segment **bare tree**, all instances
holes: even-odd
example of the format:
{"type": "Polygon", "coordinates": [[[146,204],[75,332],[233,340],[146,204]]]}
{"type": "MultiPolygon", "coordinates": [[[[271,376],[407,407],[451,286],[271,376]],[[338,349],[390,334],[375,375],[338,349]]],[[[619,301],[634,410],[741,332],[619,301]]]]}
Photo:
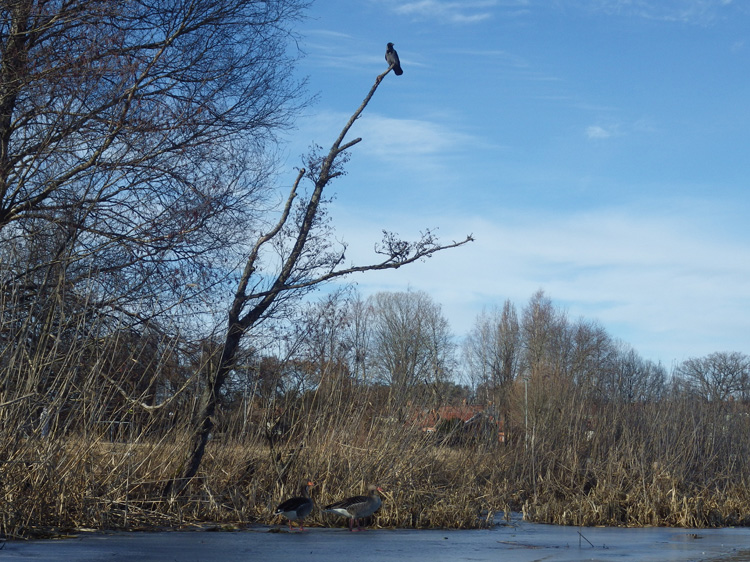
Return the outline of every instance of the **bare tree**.
{"type": "Polygon", "coordinates": [[[372,296],[372,342],[371,353],[372,365],[380,380],[389,387],[391,411],[398,410],[409,400],[415,398],[414,390],[438,389],[440,385],[448,380],[453,356],[453,344],[449,326],[438,305],[426,293],[419,291],[402,292],[382,292],[372,296]]]}
{"type": "Polygon", "coordinates": [[[519,374],[522,356],[520,327],[515,307],[510,300],[506,300],[501,311],[496,308],[488,312],[483,312],[477,319],[473,329],[466,339],[464,347],[464,357],[468,366],[477,382],[478,392],[484,401],[493,403],[499,409],[497,413],[507,418],[508,396],[513,383],[519,374]]]}
{"type": "Polygon", "coordinates": [[[569,371],[572,378],[583,391],[584,395],[598,397],[598,393],[601,392],[600,383],[603,371],[613,362],[616,351],[611,338],[604,327],[594,321],[580,319],[570,327],[572,350],[570,357],[569,371]]]}
{"type": "Polygon", "coordinates": [[[339,391],[350,384],[349,352],[346,334],[349,328],[349,303],[345,289],[336,291],[324,296],[321,300],[307,306],[297,327],[305,333],[301,338],[300,350],[297,355],[299,359],[305,366],[311,385],[316,386],[325,393],[329,393],[335,389],[339,391]]]}
{"type": "Polygon", "coordinates": [[[715,352],[704,357],[688,359],[679,365],[676,370],[677,375],[682,378],[694,393],[707,401],[725,401],[731,397],[739,399],[746,399],[750,393],[750,357],[739,352],[715,352]]]}
{"type": "Polygon", "coordinates": [[[293,61],[288,54],[289,27],[307,3],[303,0],[204,0],[143,1],[87,0],[79,2],[15,0],[1,4],[0,30],[0,242],[26,240],[17,246],[17,255],[44,255],[47,259],[31,261],[3,276],[0,282],[36,288],[20,278],[53,264],[63,271],[68,287],[81,287],[100,311],[107,307],[140,321],[186,303],[220,285],[227,269],[241,258],[231,253],[255,217],[253,211],[267,195],[265,185],[271,169],[266,153],[277,129],[289,124],[299,105],[299,84],[292,79],[293,61]]]}
{"type": "Polygon", "coordinates": [[[567,318],[564,313],[556,309],[550,298],[545,295],[543,290],[539,290],[531,297],[527,306],[523,309],[520,327],[522,342],[525,350],[523,367],[526,372],[526,376],[535,377],[550,377],[565,374],[565,369],[571,349],[567,318]]]}
{"type": "Polygon", "coordinates": [[[100,359],[106,353],[124,354],[123,350],[100,344],[130,334],[128,349],[131,358],[153,357],[151,337],[170,342],[202,328],[194,311],[209,312],[229,274],[244,257],[245,232],[258,223],[272,193],[267,180],[275,170],[271,156],[277,130],[289,125],[302,103],[300,83],[293,78],[294,52],[289,47],[292,23],[300,17],[307,0],[144,0],[137,2],[118,0],[11,0],[0,4],[0,296],[4,309],[0,329],[0,400],[28,393],[35,398],[20,404],[32,416],[37,403],[55,403],[58,411],[81,399],[82,377],[98,386],[90,390],[95,403],[109,396],[154,408],[156,380],[165,370],[145,368],[146,385],[132,384],[140,375],[131,367],[120,373],[96,371],[114,366],[100,359]],[[152,335],[167,328],[172,334],[152,335]]]}
{"type": "Polygon", "coordinates": [[[390,68],[377,77],[367,96],[345,125],[327,154],[323,156],[313,153],[308,159],[308,168],[299,169],[278,221],[257,237],[250,251],[228,312],[225,342],[219,366],[210,376],[202,396],[184,471],[179,478],[168,483],[164,493],[169,495],[181,492],[198,470],[211,432],[219,395],[226,379],[234,367],[236,354],[243,336],[289,301],[325,282],[360,272],[398,268],[426,258],[444,249],[458,247],[472,240],[471,235],[460,241],[442,245],[430,231],[426,231],[419,240],[412,242],[401,239],[395,233],[385,232],[382,241],[374,248],[381,258],[368,265],[345,265],[344,247],[333,247],[330,226],[326,220],[323,192],[330,181],[342,175],[347,150],[360,142],[360,138],[345,142],[346,135],[367,105],[390,68]],[[305,178],[311,182],[311,190],[302,196],[301,183],[305,178]]]}
{"type": "Polygon", "coordinates": [[[657,400],[664,394],[666,382],[666,372],[663,366],[643,358],[630,346],[621,342],[613,345],[614,352],[609,360],[601,363],[599,367],[600,375],[598,383],[599,391],[599,397],[609,401],[618,401],[624,403],[644,402],[657,400]]]}
{"type": "Polygon", "coordinates": [[[370,342],[372,335],[372,324],[371,320],[373,311],[371,302],[362,298],[358,293],[355,298],[349,303],[349,311],[347,337],[347,346],[350,351],[350,359],[353,376],[359,383],[370,383],[368,368],[369,366],[370,342]]]}

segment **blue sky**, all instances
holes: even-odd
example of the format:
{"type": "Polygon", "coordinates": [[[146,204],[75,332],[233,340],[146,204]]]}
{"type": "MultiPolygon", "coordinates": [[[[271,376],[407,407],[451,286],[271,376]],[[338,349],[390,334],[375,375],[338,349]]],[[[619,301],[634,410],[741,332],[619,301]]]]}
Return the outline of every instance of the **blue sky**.
{"type": "Polygon", "coordinates": [[[383,227],[413,238],[424,228],[436,228],[443,242],[473,234],[476,242],[397,271],[353,277],[364,296],[380,290],[423,289],[439,303],[458,337],[469,331],[481,309],[512,300],[520,309],[540,287],[573,320],[580,317],[599,321],[614,336],[630,344],[643,356],[671,367],[675,362],[717,351],[750,351],[750,4],[733,0],[465,0],[317,0],[300,29],[305,56],[298,67],[319,99],[299,121],[287,147],[290,168],[312,141],[327,148],[384,68],[385,43],[394,42],[404,69],[403,77],[389,74],[351,135],[364,138],[352,151],[347,175],[331,185],[337,196],[332,210],[339,236],[349,244],[347,258],[360,263],[373,261],[372,249],[383,227]]]}

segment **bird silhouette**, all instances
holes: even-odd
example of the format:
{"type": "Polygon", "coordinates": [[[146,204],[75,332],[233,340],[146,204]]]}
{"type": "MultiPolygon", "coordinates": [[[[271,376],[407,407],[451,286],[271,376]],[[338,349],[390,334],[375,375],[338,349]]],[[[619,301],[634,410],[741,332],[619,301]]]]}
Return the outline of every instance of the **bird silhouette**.
{"type": "Polygon", "coordinates": [[[398,76],[402,75],[403,71],[400,65],[399,57],[394,47],[393,43],[389,42],[387,45],[387,49],[385,55],[385,59],[389,66],[393,66],[394,73],[398,76]]]}

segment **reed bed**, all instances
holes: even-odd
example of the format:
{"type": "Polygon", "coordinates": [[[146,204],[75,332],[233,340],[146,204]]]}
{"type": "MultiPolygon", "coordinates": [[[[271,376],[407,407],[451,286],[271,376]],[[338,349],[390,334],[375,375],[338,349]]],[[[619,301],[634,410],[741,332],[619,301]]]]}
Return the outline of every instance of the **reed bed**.
{"type": "MultiPolygon", "coordinates": [[[[669,449],[653,450],[636,431],[614,442],[609,434],[577,442],[579,451],[573,451],[574,442],[537,441],[533,449],[523,442],[512,444],[480,442],[456,444],[388,419],[376,421],[363,416],[332,426],[300,419],[301,434],[293,430],[283,439],[272,444],[261,434],[218,438],[210,443],[203,469],[181,498],[164,498],[164,483],[178,472],[187,435],[177,429],[159,438],[140,438],[132,442],[112,442],[102,437],[31,438],[17,439],[3,448],[0,520],[4,534],[13,538],[81,528],[134,528],[173,527],[210,523],[228,525],[253,523],[280,524],[272,515],[275,505],[296,491],[301,478],[311,478],[317,483],[312,494],[319,507],[347,495],[363,493],[370,482],[383,487],[384,505],[373,522],[380,527],[421,528],[475,528],[491,524],[496,514],[519,508],[528,520],[569,525],[661,525],[695,527],[750,524],[750,493],[742,476],[747,468],[739,457],[732,464],[713,462],[724,471],[706,474],[706,463],[698,460],[718,455],[716,440],[693,440],[693,447],[665,457],[669,449]]],[[[344,525],[345,521],[315,510],[307,525],[344,525]]],[[[743,454],[732,439],[727,444],[739,455],[743,454]]],[[[727,430],[718,433],[730,438],[727,430]]]]}
{"type": "MultiPolygon", "coordinates": [[[[6,440],[2,452],[0,499],[0,524],[5,537],[41,536],[81,528],[171,528],[210,523],[231,526],[253,523],[282,524],[272,513],[277,503],[296,492],[301,478],[314,479],[313,497],[319,507],[345,496],[363,493],[370,482],[383,488],[384,505],[371,523],[381,527],[418,528],[475,528],[491,525],[496,514],[520,509],[528,520],[568,525],[670,526],[699,527],[750,524],[750,501],[741,438],[723,427],[713,438],[679,442],[679,426],[644,428],[614,437],[602,428],[585,438],[564,440],[558,434],[536,439],[533,448],[523,440],[506,444],[486,441],[463,443],[426,433],[392,419],[361,416],[334,423],[323,421],[312,412],[276,442],[260,431],[242,436],[222,435],[210,442],[201,472],[179,498],[164,497],[165,483],[179,472],[188,435],[183,428],[119,443],[105,437],[70,434],[62,438],[33,436],[6,440]],[[673,432],[674,448],[653,442],[666,431],[673,432]],[[720,459],[725,447],[734,452],[732,462],[720,459]]],[[[315,510],[306,525],[344,526],[345,520],[315,510]]]]}
{"type": "MultiPolygon", "coordinates": [[[[438,404],[417,393],[395,400],[388,388],[350,384],[321,384],[313,391],[225,403],[216,420],[216,431],[209,443],[199,473],[177,498],[164,494],[168,482],[181,474],[190,440],[190,420],[197,406],[189,399],[145,413],[121,395],[132,373],[120,370],[116,381],[112,365],[135,364],[132,360],[114,363],[114,347],[51,349],[35,358],[30,372],[16,354],[4,357],[0,406],[0,534],[6,537],[44,536],[81,528],[134,529],[204,525],[282,524],[271,514],[280,501],[296,493],[302,478],[314,479],[313,497],[318,506],[364,491],[370,482],[383,488],[384,505],[370,524],[383,527],[416,528],[476,528],[491,525],[496,515],[518,509],[531,521],[569,525],[663,525],[697,527],[750,524],[750,407],[743,403],[709,403],[680,394],[649,403],[601,402],[588,397],[573,385],[551,381],[524,402],[520,383],[514,389],[504,416],[505,442],[499,442],[497,432],[465,433],[462,424],[447,424],[444,432],[424,433],[415,414],[438,404]],[[33,388],[43,385],[50,390],[43,402],[33,388]],[[81,364],[94,365],[90,372],[82,372],[81,364]]],[[[345,525],[344,520],[315,510],[306,525],[345,525]]],[[[130,388],[147,396],[150,386],[130,388]]]]}
{"type": "MultiPolygon", "coordinates": [[[[62,443],[21,442],[16,458],[3,462],[0,516],[4,534],[9,537],[36,536],[80,528],[125,528],[177,527],[206,523],[237,525],[251,523],[280,523],[271,515],[279,501],[297,492],[298,482],[305,475],[317,482],[312,495],[319,506],[348,495],[364,493],[367,483],[375,482],[383,488],[384,505],[377,517],[377,526],[421,528],[439,527],[470,528],[488,524],[497,508],[493,499],[488,497],[481,477],[466,471],[467,463],[455,451],[445,451],[417,437],[412,443],[399,443],[394,449],[382,440],[371,440],[366,447],[348,445],[335,439],[316,445],[271,450],[269,446],[256,443],[211,443],[202,473],[180,498],[164,498],[162,493],[167,480],[179,470],[175,443],[166,441],[126,444],[71,438],[62,443]],[[280,479],[279,469],[293,457],[280,479]]],[[[317,511],[307,523],[313,525],[337,525],[345,522],[317,511]]]]}

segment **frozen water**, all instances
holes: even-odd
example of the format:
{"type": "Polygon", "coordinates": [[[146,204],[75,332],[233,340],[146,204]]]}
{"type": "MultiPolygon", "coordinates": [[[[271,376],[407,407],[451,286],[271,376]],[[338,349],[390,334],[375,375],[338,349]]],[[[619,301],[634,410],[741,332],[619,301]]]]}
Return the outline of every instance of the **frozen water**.
{"type": "Polygon", "coordinates": [[[514,515],[510,522],[501,521],[494,529],[457,531],[437,530],[397,530],[375,529],[352,533],[342,528],[310,528],[303,532],[289,532],[285,526],[272,528],[259,526],[236,532],[212,532],[204,531],[84,533],[72,539],[21,542],[8,542],[0,553],[0,560],[50,561],[55,560],[73,560],[89,562],[109,560],[247,561],[298,560],[321,561],[362,559],[377,561],[381,560],[470,561],[564,562],[575,561],[727,561],[750,561],[750,528],[701,529],[564,527],[526,523],[514,515]]]}

